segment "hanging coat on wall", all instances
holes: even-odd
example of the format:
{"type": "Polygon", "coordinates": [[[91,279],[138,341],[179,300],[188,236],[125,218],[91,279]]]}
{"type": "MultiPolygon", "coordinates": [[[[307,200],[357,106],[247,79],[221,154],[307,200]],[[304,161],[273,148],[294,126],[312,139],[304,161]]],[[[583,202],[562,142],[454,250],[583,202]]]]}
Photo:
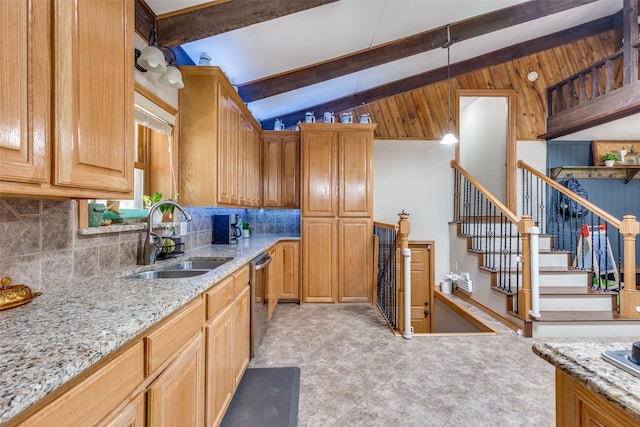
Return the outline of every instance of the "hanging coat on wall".
{"type": "MultiPolygon", "coordinates": [[[[558,209],[561,215],[566,219],[571,217],[580,218],[588,214],[588,209],[564,194],[559,195],[558,209]]],[[[563,185],[568,189],[577,195],[588,200],[588,194],[576,178],[569,178],[563,185]]]]}

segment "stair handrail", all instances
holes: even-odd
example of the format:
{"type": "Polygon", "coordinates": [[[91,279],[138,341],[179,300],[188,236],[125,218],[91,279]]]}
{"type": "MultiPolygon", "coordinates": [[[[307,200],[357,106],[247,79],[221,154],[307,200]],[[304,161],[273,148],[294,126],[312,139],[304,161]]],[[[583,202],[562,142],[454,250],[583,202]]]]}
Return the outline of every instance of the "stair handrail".
{"type": "Polygon", "coordinates": [[[531,319],[532,301],[531,282],[532,278],[531,274],[532,256],[537,257],[538,253],[532,253],[531,248],[531,235],[530,231],[535,225],[535,223],[530,215],[523,215],[521,219],[507,207],[468,172],[458,164],[457,160],[451,160],[450,166],[464,177],[495,206],[505,217],[508,221],[517,226],[517,230],[520,235],[522,243],[522,251],[520,261],[522,268],[522,287],[517,291],[518,297],[518,312],[521,317],[526,320],[531,319]]]}
{"type": "Polygon", "coordinates": [[[451,160],[450,165],[451,167],[459,172],[472,184],[508,218],[511,223],[517,224],[520,222],[520,218],[507,207],[488,190],[478,181],[463,168],[459,164],[456,160],[451,160]]]}
{"type": "Polygon", "coordinates": [[[517,163],[517,167],[525,170],[568,197],[585,207],[608,223],[617,228],[623,236],[624,260],[624,265],[623,272],[625,280],[625,286],[620,293],[620,314],[622,318],[631,318],[636,319],[640,318],[640,291],[637,291],[636,274],[636,254],[635,245],[638,234],[640,234],[640,224],[634,215],[625,215],[621,221],[615,217],[594,204],[570,191],[560,184],[535,169],[520,159],[517,163]]]}
{"type": "Polygon", "coordinates": [[[608,223],[620,230],[623,222],[593,203],[569,190],[563,185],[550,178],[546,175],[540,172],[521,160],[518,160],[517,167],[527,171],[552,187],[564,195],[586,207],[590,211],[596,214],[608,223]]]}

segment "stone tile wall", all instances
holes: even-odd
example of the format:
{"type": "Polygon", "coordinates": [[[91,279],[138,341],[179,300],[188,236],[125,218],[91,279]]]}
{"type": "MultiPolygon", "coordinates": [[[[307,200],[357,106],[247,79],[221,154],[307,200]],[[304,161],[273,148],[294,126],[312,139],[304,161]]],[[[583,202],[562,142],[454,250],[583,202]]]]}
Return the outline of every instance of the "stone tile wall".
{"type": "MultiPolygon", "coordinates": [[[[146,232],[139,230],[91,235],[80,235],[77,231],[77,202],[73,200],[49,200],[10,198],[0,198],[0,277],[11,276],[14,282],[29,285],[33,290],[44,291],[70,281],[77,282],[99,274],[111,273],[135,266],[141,258],[141,248],[146,232]]],[[[194,219],[188,223],[188,234],[182,238],[187,250],[211,244],[214,214],[237,213],[241,218],[249,221],[254,233],[279,233],[300,234],[300,210],[260,210],[201,208],[186,208],[194,219]]]]}

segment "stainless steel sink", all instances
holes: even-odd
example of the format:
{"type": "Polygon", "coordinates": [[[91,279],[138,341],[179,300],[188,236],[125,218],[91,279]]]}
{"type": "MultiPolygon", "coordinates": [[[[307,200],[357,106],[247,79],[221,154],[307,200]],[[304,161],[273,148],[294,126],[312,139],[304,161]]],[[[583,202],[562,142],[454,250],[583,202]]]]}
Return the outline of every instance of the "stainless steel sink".
{"type": "Polygon", "coordinates": [[[207,273],[211,270],[197,270],[193,269],[185,270],[170,270],[166,269],[164,270],[156,270],[141,272],[125,276],[125,278],[134,279],[158,279],[167,278],[172,279],[192,277],[202,275],[207,273]]]}
{"type": "Polygon", "coordinates": [[[199,270],[197,269],[211,270],[220,267],[234,258],[219,258],[221,259],[197,260],[183,261],[169,266],[164,268],[163,270],[199,270]]]}

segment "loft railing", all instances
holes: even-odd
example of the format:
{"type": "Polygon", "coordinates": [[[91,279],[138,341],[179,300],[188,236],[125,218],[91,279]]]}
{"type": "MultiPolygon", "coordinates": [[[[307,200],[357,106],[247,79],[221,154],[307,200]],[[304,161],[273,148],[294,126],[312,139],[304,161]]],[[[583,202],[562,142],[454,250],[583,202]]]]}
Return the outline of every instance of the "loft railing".
{"type": "Polygon", "coordinates": [[[555,84],[547,89],[547,116],[550,117],[561,112],[594,99],[600,96],[610,92],[622,86],[623,51],[621,50],[587,68],[555,84]]]}
{"type": "Polygon", "coordinates": [[[529,215],[539,226],[541,233],[554,236],[552,249],[571,252],[573,268],[588,270],[591,274],[591,287],[604,291],[620,292],[620,302],[619,311],[622,318],[640,318],[635,306],[640,305],[640,294],[637,290],[636,268],[637,236],[640,230],[638,222],[634,215],[627,215],[620,220],[587,200],[579,196],[522,161],[518,161],[517,165],[522,171],[522,215],[529,215]],[[569,201],[574,203],[573,208],[568,206],[569,201]]]}

